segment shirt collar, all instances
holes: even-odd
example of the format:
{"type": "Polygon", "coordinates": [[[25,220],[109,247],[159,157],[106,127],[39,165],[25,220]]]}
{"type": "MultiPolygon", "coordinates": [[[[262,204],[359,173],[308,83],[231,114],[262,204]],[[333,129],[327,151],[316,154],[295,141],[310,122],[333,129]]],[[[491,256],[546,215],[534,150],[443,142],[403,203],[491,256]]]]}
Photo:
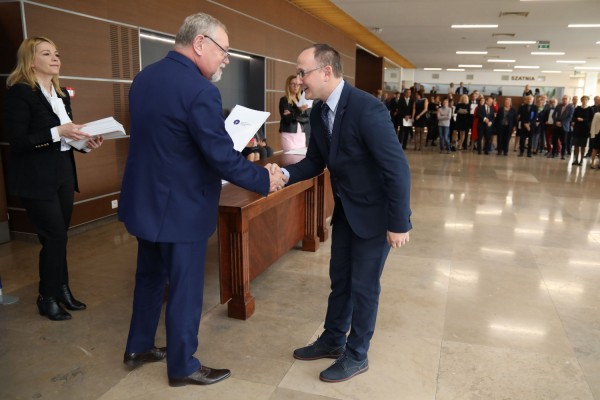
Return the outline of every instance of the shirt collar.
{"type": "Polygon", "coordinates": [[[334,116],[340,99],[344,84],[344,80],[342,80],[336,87],[332,92],[326,101],[326,103],[334,114],[334,116]]]}

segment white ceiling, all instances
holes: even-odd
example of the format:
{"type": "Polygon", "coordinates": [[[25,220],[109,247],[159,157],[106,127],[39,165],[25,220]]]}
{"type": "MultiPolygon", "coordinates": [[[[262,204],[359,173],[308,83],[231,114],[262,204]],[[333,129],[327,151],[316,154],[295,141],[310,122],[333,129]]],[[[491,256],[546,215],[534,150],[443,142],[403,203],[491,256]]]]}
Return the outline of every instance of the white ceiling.
{"type": "Polygon", "coordinates": [[[541,66],[538,71],[545,70],[572,72],[575,65],[559,64],[557,60],[585,60],[584,67],[600,67],[600,33],[600,28],[568,28],[567,24],[600,24],[600,0],[377,0],[331,0],[334,4],[367,28],[382,28],[381,33],[377,34],[383,41],[419,68],[435,67],[448,68],[457,68],[459,64],[482,64],[483,70],[504,69],[520,65],[541,66]],[[529,53],[538,50],[537,45],[498,45],[497,40],[523,40],[550,41],[550,51],[565,51],[565,56],[536,56],[529,53]],[[498,24],[498,29],[451,29],[452,24],[498,24]],[[456,51],[488,51],[488,55],[457,55],[456,51]],[[503,12],[529,12],[529,17],[513,16],[499,16],[503,12]],[[516,63],[488,63],[489,58],[514,59],[516,63]],[[514,37],[491,36],[506,33],[515,34],[514,37]],[[502,46],[506,49],[489,48],[502,46]]]}

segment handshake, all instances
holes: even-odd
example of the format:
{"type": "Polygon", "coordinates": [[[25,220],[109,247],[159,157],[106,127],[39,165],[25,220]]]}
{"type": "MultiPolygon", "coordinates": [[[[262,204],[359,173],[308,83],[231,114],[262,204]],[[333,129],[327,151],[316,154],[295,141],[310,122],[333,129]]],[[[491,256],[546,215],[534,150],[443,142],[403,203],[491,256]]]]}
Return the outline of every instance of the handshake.
{"type": "Polygon", "coordinates": [[[289,180],[278,165],[269,163],[264,166],[269,171],[270,185],[270,192],[274,192],[283,188],[287,182],[289,180]]]}

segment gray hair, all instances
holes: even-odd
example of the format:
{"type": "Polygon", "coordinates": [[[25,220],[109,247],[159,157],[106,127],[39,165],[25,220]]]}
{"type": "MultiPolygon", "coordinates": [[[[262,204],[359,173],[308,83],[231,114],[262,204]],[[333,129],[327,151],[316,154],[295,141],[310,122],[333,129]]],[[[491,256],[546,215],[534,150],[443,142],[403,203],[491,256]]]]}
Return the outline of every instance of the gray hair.
{"type": "Polygon", "coordinates": [[[195,37],[199,35],[206,35],[210,36],[214,35],[216,28],[220,27],[227,32],[225,25],[217,19],[205,13],[198,13],[186,17],[175,38],[175,45],[181,47],[191,45],[195,37]]]}

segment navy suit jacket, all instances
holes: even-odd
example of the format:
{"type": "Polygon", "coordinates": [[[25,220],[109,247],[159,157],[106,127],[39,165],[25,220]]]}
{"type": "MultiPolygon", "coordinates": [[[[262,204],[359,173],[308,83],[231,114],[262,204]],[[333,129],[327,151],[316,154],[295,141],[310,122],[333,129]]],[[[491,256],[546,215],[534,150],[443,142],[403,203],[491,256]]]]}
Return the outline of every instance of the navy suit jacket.
{"type": "Polygon", "coordinates": [[[269,174],[267,170],[248,161],[233,147],[233,143],[225,128],[220,94],[217,88],[203,76],[191,60],[179,53],[171,50],[165,58],[147,67],[137,75],[133,82],[129,95],[131,122],[131,133],[129,149],[120,198],[119,217],[134,236],[153,242],[195,242],[207,239],[215,231],[218,212],[218,205],[221,189],[221,177],[247,189],[267,196],[269,189],[269,174]]]}
{"type": "Polygon", "coordinates": [[[410,171],[406,157],[398,140],[387,109],[377,98],[344,82],[343,88],[336,112],[330,144],[321,116],[322,102],[316,103],[310,115],[311,135],[306,158],[296,164],[286,167],[290,174],[289,184],[314,177],[321,173],[325,167],[329,168],[333,193],[341,203],[352,230],[357,236],[367,239],[388,231],[400,233],[408,232],[412,227],[410,219],[410,171]]]}

